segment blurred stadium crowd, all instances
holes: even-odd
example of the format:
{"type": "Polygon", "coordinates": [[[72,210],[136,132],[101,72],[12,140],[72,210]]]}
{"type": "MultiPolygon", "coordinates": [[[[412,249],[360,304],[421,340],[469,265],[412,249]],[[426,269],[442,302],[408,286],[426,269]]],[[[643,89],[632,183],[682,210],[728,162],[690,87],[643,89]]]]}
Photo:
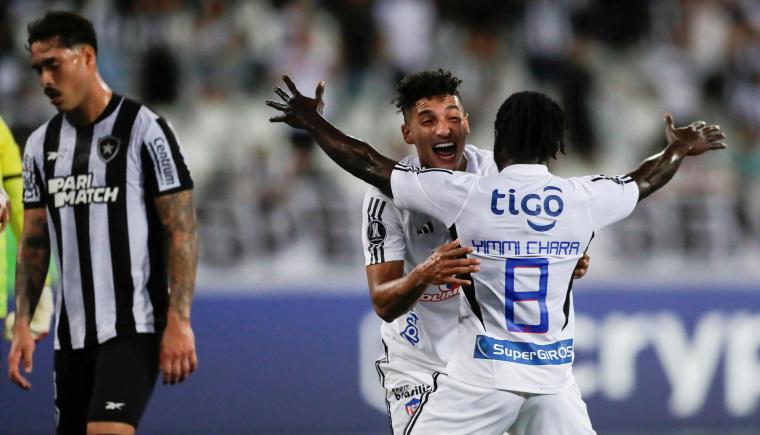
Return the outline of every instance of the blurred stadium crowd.
{"type": "Polygon", "coordinates": [[[308,282],[314,270],[335,269],[336,280],[361,278],[360,208],[364,187],[327,162],[308,137],[267,122],[272,113],[263,104],[282,73],[289,73],[302,89],[312,90],[318,80],[326,80],[326,116],[350,134],[367,140],[398,159],[414,150],[400,139],[400,119],[392,104],[395,82],[406,73],[433,68],[449,69],[463,80],[462,97],[472,125],[471,144],[491,149],[495,110],[508,94],[523,89],[541,90],[560,100],[568,115],[570,151],[551,168],[561,175],[626,171],[664,144],[661,112],[672,111],[677,123],[700,119],[719,123],[729,136],[730,150],[685,168],[673,184],[593,247],[592,275],[605,278],[636,277],[645,266],[653,279],[703,279],[721,277],[759,280],[760,237],[760,2],[753,0],[467,0],[84,0],[74,1],[8,0],[0,1],[0,111],[20,141],[53,113],[27,64],[25,24],[50,9],[75,9],[94,21],[99,37],[99,67],[114,91],[148,102],[173,123],[184,145],[196,183],[202,229],[202,282],[232,269],[265,271],[278,282],[308,282]]]}

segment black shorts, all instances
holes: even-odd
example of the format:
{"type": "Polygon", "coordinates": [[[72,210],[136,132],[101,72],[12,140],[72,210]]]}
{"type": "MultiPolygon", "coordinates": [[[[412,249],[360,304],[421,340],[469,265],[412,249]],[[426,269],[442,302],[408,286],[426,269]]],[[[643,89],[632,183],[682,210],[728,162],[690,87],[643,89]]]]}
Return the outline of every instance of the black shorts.
{"type": "Polygon", "coordinates": [[[54,366],[56,421],[58,434],[86,434],[86,422],[120,422],[130,424],[136,428],[152,393],[159,370],[159,360],[160,336],[155,334],[138,334],[133,336],[114,338],[102,344],[88,348],[75,350],[55,350],[54,366]]]}

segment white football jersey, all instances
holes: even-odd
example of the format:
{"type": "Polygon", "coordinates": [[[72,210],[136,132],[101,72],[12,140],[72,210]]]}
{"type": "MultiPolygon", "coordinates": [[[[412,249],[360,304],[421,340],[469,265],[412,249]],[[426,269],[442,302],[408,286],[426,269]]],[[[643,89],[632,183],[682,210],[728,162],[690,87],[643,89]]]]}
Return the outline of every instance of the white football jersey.
{"type": "Polygon", "coordinates": [[[455,227],[463,246],[473,246],[473,255],[481,260],[480,272],[473,274],[473,287],[463,289],[463,315],[455,350],[446,370],[449,375],[473,385],[531,393],[558,393],[574,383],[571,368],[573,358],[574,316],[571,289],[573,269],[596,231],[629,215],[638,201],[638,187],[630,177],[591,176],[565,179],[551,174],[545,165],[510,165],[496,175],[484,176],[438,169],[422,169],[398,165],[391,176],[392,193],[397,207],[431,215],[442,222],[445,227],[455,227]]]}
{"type": "MultiPolygon", "coordinates": [[[[381,335],[387,351],[388,363],[401,365],[408,363],[431,372],[443,370],[453,347],[459,320],[459,287],[439,286],[429,286],[412,309],[392,322],[382,324],[381,335]]],[[[452,240],[448,227],[435,218],[417,212],[398,209],[391,199],[370,185],[364,198],[362,228],[365,264],[369,265],[392,261],[404,261],[405,273],[409,273],[415,266],[425,261],[436,248],[452,240]]],[[[472,145],[465,145],[464,156],[467,162],[467,173],[489,175],[498,173],[491,151],[482,150],[472,145]]],[[[415,155],[404,159],[402,163],[419,167],[419,158],[415,155]]]]}

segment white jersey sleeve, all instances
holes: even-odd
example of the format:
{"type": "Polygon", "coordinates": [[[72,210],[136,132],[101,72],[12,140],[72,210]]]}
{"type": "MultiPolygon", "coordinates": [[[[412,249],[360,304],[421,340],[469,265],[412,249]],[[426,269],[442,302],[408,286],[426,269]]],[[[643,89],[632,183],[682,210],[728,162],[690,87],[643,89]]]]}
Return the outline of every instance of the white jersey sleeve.
{"type": "Polygon", "coordinates": [[[588,198],[588,205],[592,226],[595,231],[629,216],[635,208],[639,198],[639,190],[637,184],[631,177],[626,175],[613,176],[596,175],[598,176],[587,176],[573,179],[581,184],[588,198]]]}
{"type": "Polygon", "coordinates": [[[391,175],[391,187],[396,207],[416,211],[438,219],[448,227],[452,226],[461,213],[466,202],[479,177],[478,175],[435,168],[423,169],[398,164],[394,169],[391,175]]]}
{"type": "Polygon", "coordinates": [[[365,195],[362,210],[362,241],[365,258],[365,266],[393,261],[403,261],[405,257],[405,251],[406,247],[403,227],[399,211],[395,206],[392,200],[371,185],[365,195]]]}

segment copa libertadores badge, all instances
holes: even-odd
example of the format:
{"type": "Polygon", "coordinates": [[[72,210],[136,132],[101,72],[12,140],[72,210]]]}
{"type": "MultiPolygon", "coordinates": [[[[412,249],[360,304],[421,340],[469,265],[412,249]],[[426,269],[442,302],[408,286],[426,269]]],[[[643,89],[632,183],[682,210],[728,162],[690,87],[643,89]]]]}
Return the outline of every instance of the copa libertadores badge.
{"type": "Polygon", "coordinates": [[[380,245],[384,242],[386,238],[387,232],[386,228],[383,222],[379,220],[371,220],[367,228],[367,237],[369,241],[372,246],[380,245]]]}
{"type": "Polygon", "coordinates": [[[100,159],[106,164],[110,162],[117,154],[120,148],[121,143],[120,139],[114,136],[109,135],[104,137],[100,138],[97,145],[97,152],[100,159]]]}

